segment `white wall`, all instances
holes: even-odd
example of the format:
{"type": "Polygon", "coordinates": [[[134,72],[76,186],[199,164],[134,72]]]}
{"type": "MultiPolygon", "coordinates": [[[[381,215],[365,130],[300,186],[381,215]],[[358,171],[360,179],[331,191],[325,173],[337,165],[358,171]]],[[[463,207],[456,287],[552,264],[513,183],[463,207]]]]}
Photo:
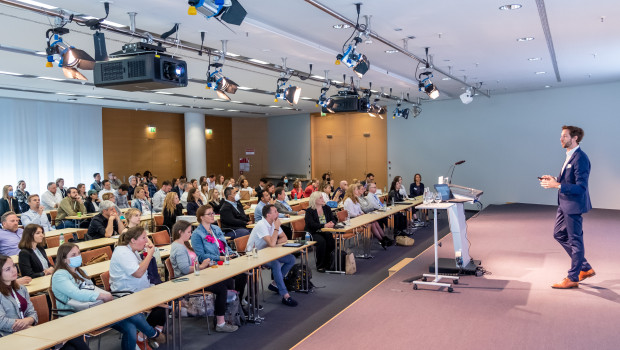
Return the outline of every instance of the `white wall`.
{"type": "Polygon", "coordinates": [[[310,114],[300,114],[302,115],[280,116],[269,117],[268,122],[269,142],[268,140],[269,160],[268,174],[272,175],[297,174],[304,174],[310,178],[311,138],[310,114]]]}
{"type": "Polygon", "coordinates": [[[205,118],[204,114],[192,112],[186,112],[184,115],[185,137],[185,143],[186,175],[188,179],[197,178],[203,175],[207,174],[206,153],[207,149],[205,130],[205,118]]]}
{"type": "MultiPolygon", "coordinates": [[[[469,105],[462,104],[459,99],[422,104],[423,111],[419,117],[406,120],[388,118],[388,159],[391,163],[390,176],[403,175],[407,188],[416,172],[421,173],[426,187],[435,184],[438,176],[446,174],[449,165],[459,160],[468,160],[465,164],[457,166],[452,183],[484,190],[482,201],[485,205],[509,202],[548,204],[557,204],[557,190],[542,190],[536,177],[545,174],[557,176],[565,159],[565,151],[561,147],[559,139],[562,124],[581,126],[586,133],[580,147],[589,155],[592,166],[589,182],[590,194],[594,208],[620,209],[620,165],[616,143],[620,129],[618,98],[620,82],[567,88],[555,88],[539,91],[499,95],[488,98],[479,96],[469,105]]],[[[389,108],[388,117],[393,112],[389,108]]]]}
{"type": "Polygon", "coordinates": [[[102,122],[101,107],[28,100],[0,98],[0,123],[2,131],[0,138],[0,148],[2,152],[2,166],[0,166],[0,187],[10,183],[16,189],[17,180],[26,180],[27,190],[32,194],[45,192],[47,183],[60,177],[65,178],[65,187],[74,186],[83,181],[88,187],[93,181],[92,174],[96,172],[103,173],[102,122]]]}

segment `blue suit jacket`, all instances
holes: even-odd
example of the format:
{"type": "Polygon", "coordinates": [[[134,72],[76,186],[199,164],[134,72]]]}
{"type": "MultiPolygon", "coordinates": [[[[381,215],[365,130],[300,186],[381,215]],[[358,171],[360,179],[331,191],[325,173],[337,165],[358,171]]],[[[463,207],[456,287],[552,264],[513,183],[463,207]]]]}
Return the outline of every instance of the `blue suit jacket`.
{"type": "Polygon", "coordinates": [[[589,195],[588,186],[588,181],[591,167],[589,159],[585,153],[579,147],[570,158],[563,172],[557,177],[557,181],[561,184],[561,188],[558,192],[558,203],[561,210],[566,214],[579,214],[588,212],[592,208],[589,195]]]}

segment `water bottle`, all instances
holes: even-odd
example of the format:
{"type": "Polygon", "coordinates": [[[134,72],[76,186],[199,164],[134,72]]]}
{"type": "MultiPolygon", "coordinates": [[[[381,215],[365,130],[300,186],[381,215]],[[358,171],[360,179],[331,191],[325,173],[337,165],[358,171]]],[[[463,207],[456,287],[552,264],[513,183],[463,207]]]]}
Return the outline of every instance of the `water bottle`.
{"type": "Polygon", "coordinates": [[[311,236],[309,232],[306,232],[305,237],[305,239],[306,243],[310,242],[312,240],[311,236]]]}
{"type": "Polygon", "coordinates": [[[297,200],[298,196],[297,198],[297,193],[294,194],[294,199],[297,200]]]}
{"type": "Polygon", "coordinates": [[[194,275],[199,276],[200,274],[200,266],[197,259],[194,262],[194,275]]]}
{"type": "Polygon", "coordinates": [[[256,246],[254,243],[252,250],[252,254],[255,259],[259,258],[258,257],[258,252],[256,248],[256,246]]]}
{"type": "Polygon", "coordinates": [[[230,263],[230,259],[229,254],[227,249],[225,255],[224,265],[229,265],[230,263]]]}
{"type": "Polygon", "coordinates": [[[59,246],[64,244],[65,243],[64,234],[60,234],[59,239],[59,246]]]}

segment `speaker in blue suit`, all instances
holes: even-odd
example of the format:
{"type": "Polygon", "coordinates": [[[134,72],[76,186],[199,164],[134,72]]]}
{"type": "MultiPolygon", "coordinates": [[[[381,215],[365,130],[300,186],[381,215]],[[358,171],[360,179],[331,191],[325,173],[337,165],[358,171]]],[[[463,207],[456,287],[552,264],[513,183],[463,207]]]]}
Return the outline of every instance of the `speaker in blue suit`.
{"type": "Polygon", "coordinates": [[[562,147],[566,149],[566,159],[558,178],[547,175],[541,176],[541,186],[545,188],[558,188],[558,206],[554,233],[554,237],[562,246],[571,258],[571,267],[568,271],[567,277],[560,282],[553,285],[552,288],[561,289],[576,288],[583,279],[595,276],[595,272],[586,259],[583,238],[582,222],[583,222],[582,214],[587,212],[592,208],[588,190],[588,181],[591,167],[589,159],[583,150],[579,146],[584,134],[581,128],[573,126],[563,126],[561,136],[562,147]]]}

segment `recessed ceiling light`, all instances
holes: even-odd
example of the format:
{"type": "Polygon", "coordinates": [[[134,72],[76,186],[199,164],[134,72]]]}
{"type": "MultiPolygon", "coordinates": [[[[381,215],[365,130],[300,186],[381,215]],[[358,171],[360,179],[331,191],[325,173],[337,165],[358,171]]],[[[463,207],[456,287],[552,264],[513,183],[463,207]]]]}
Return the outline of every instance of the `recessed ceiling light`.
{"type": "Polygon", "coordinates": [[[242,90],[253,90],[253,88],[249,87],[240,86],[238,87],[237,88],[237,89],[242,90]]]}
{"type": "Polygon", "coordinates": [[[244,102],[241,101],[231,101],[229,102],[240,104],[244,102]]]}
{"type": "Polygon", "coordinates": [[[46,4],[39,2],[31,0],[17,0],[19,1],[23,3],[24,3],[40,7],[47,9],[56,9],[57,7],[46,4]]]}
{"type": "Polygon", "coordinates": [[[521,42],[530,41],[534,40],[534,37],[521,37],[523,38],[518,38],[517,41],[521,42]]]}
{"type": "Polygon", "coordinates": [[[105,98],[100,96],[87,95],[86,97],[88,98],[103,99],[105,98]]]}
{"type": "Polygon", "coordinates": [[[76,94],[61,92],[57,92],[54,94],[63,95],[72,96],[76,96],[76,94]]]}
{"type": "Polygon", "coordinates": [[[545,88],[551,88],[551,86],[549,85],[545,85],[545,88]]]}
{"type": "Polygon", "coordinates": [[[252,58],[250,58],[249,61],[260,64],[269,64],[269,63],[264,61],[252,58]]]}
{"type": "Polygon", "coordinates": [[[147,103],[159,105],[163,105],[166,103],[158,102],[151,101],[147,103]]]}
{"type": "Polygon", "coordinates": [[[280,106],[270,105],[269,108],[280,108],[280,106]]]}
{"type": "Polygon", "coordinates": [[[528,58],[528,61],[538,61],[542,59],[539,57],[531,57],[533,58],[528,58]]]}
{"type": "Polygon", "coordinates": [[[319,79],[324,79],[324,77],[322,76],[315,75],[311,75],[312,78],[319,79]]]}
{"type": "Polygon", "coordinates": [[[228,56],[235,57],[239,57],[240,55],[234,53],[228,52],[225,54],[228,56]]]}
{"type": "Polygon", "coordinates": [[[155,91],[154,93],[158,94],[171,95],[174,93],[163,91],[155,91]]]}
{"type": "Polygon", "coordinates": [[[385,54],[386,53],[390,54],[399,52],[399,50],[391,49],[389,50],[385,50],[385,54]]]}
{"type": "Polygon", "coordinates": [[[226,111],[230,112],[240,112],[240,110],[230,109],[226,111]]]}
{"type": "Polygon", "coordinates": [[[35,78],[41,79],[56,81],[63,81],[64,79],[50,77],[40,76],[35,78]]]}
{"type": "Polygon", "coordinates": [[[500,10],[512,10],[519,9],[523,6],[520,4],[511,4],[507,5],[504,5],[499,7],[500,10]]]}
{"type": "Polygon", "coordinates": [[[180,107],[183,105],[178,104],[171,103],[167,104],[169,106],[180,107]]]}
{"type": "Polygon", "coordinates": [[[339,29],[347,29],[351,27],[349,24],[337,24],[332,26],[334,27],[332,28],[339,29]]]}
{"type": "Polygon", "coordinates": [[[0,74],[9,75],[17,76],[21,76],[24,74],[10,72],[2,71],[0,71],[0,74]]]}
{"type": "Polygon", "coordinates": [[[228,102],[228,100],[226,100],[218,98],[214,98],[213,101],[228,102]]]}
{"type": "Polygon", "coordinates": [[[540,75],[545,74],[547,73],[543,71],[538,71],[540,72],[535,72],[536,75],[540,75]]]}

